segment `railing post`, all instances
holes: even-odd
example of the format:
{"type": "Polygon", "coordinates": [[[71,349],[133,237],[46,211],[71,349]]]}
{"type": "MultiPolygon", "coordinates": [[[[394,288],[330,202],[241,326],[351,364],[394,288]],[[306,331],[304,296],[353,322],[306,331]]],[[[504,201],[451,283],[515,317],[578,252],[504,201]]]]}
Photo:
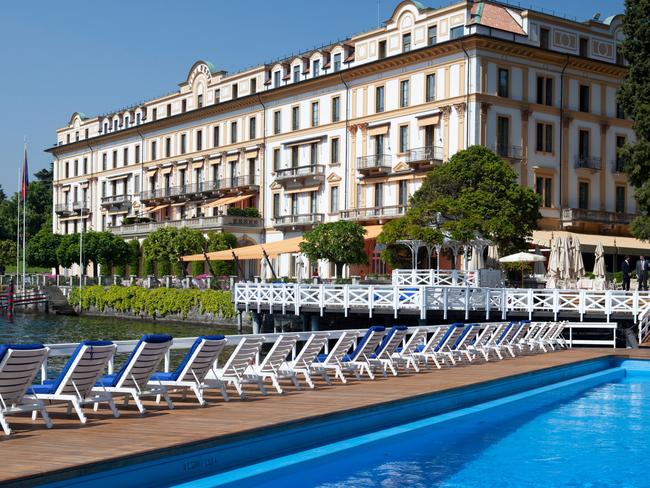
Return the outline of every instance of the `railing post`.
{"type": "Polygon", "coordinates": [[[465,320],[468,320],[469,316],[469,288],[467,287],[464,288],[465,298],[465,320]]]}
{"type": "Polygon", "coordinates": [[[346,317],[348,316],[349,298],[349,285],[343,285],[344,306],[344,316],[346,317]]]}
{"type": "Polygon", "coordinates": [[[430,269],[429,272],[429,286],[435,286],[435,271],[434,269],[430,269]]]}
{"type": "Polygon", "coordinates": [[[427,314],[427,307],[426,290],[426,286],[421,286],[419,287],[420,297],[420,319],[422,320],[426,320],[427,314]]]}
{"type": "Polygon", "coordinates": [[[295,315],[300,315],[300,292],[299,287],[300,285],[296,283],[293,287],[294,299],[294,311],[295,315]]]}
{"type": "Polygon", "coordinates": [[[371,319],[373,315],[374,297],[374,289],[373,285],[369,285],[368,288],[368,314],[371,319]]]}

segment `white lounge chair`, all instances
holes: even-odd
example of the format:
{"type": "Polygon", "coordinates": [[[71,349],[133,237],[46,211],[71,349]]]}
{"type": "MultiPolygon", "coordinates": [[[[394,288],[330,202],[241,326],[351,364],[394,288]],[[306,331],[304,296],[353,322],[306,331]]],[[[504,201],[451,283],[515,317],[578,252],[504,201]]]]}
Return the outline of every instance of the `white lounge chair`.
{"type": "Polygon", "coordinates": [[[455,323],[445,327],[447,328],[439,341],[420,356],[426,361],[431,358],[439,369],[441,368],[440,361],[445,362],[448,360],[455,365],[456,361],[457,352],[452,349],[457,343],[464,333],[469,331],[466,325],[461,323],[455,323]]]}
{"type": "Polygon", "coordinates": [[[353,372],[358,379],[365,370],[369,378],[374,380],[374,376],[370,362],[370,357],[378,347],[385,334],[385,326],[372,326],[366,332],[364,336],[351,353],[343,357],[341,361],[344,370],[353,372]]]}
{"type": "MultiPolygon", "coordinates": [[[[119,417],[119,412],[116,407],[111,394],[94,388],[97,381],[104,371],[109,361],[113,356],[117,348],[111,341],[82,341],[77,347],[56,379],[32,386],[31,391],[38,399],[54,402],[66,402],[68,407],[68,415],[74,409],[81,423],[86,423],[87,419],[83,411],[83,405],[94,403],[96,411],[99,403],[103,402],[107,403],[114,417],[119,417]]],[[[36,410],[32,416],[36,417],[36,410]]]]}
{"type": "Polygon", "coordinates": [[[252,365],[252,369],[256,375],[261,376],[263,380],[270,379],[277,392],[283,395],[283,389],[280,383],[280,378],[287,378],[291,380],[297,390],[300,390],[300,385],[297,379],[296,372],[290,368],[286,367],[287,359],[292,350],[295,346],[299,338],[298,334],[284,334],[279,336],[263,360],[260,365],[252,365]]]}
{"type": "Polygon", "coordinates": [[[435,328],[428,341],[422,347],[417,347],[413,354],[416,359],[423,361],[426,367],[428,368],[428,362],[430,358],[433,362],[439,370],[441,367],[440,361],[444,361],[444,357],[440,354],[438,352],[439,347],[442,343],[452,332],[452,325],[444,325],[435,328]]]}
{"type": "MultiPolygon", "coordinates": [[[[326,344],[329,338],[329,333],[314,333],[309,338],[293,361],[287,361],[279,368],[282,370],[289,370],[296,374],[302,374],[305,378],[305,380],[310,388],[315,388],[312,377],[313,370],[312,366],[319,354],[326,344]]],[[[329,386],[331,381],[325,369],[320,369],[319,374],[329,386]]]]}
{"type": "Polygon", "coordinates": [[[173,409],[173,404],[168,394],[167,388],[162,383],[154,384],[148,382],[168,350],[172,343],[172,336],[160,334],[151,334],[142,337],[120,369],[118,373],[106,375],[98,380],[92,392],[97,393],[108,392],[115,396],[124,396],[124,404],[128,405],[129,397],[133,399],[140,413],[144,414],[146,410],[141,399],[146,396],[156,396],[161,395],[166,401],[169,409],[173,409]]]}
{"type": "Polygon", "coordinates": [[[206,376],[216,362],[226,343],[226,339],[223,335],[199,336],[174,372],[158,372],[153,374],[149,382],[154,385],[161,384],[172,390],[181,390],[185,393],[188,389],[193,392],[201,406],[207,405],[204,396],[204,391],[209,388],[219,389],[225,401],[230,400],[224,383],[216,379],[208,380],[206,376]]]}
{"type": "MultiPolygon", "coordinates": [[[[330,369],[334,371],[336,377],[340,379],[343,384],[347,382],[343,372],[344,368],[342,361],[354,343],[356,336],[348,332],[343,332],[336,343],[330,350],[329,354],[318,356],[312,365],[312,370],[319,374],[330,369]]],[[[358,371],[354,370],[355,376],[360,380],[360,375],[358,371]]]]}
{"type": "Polygon", "coordinates": [[[455,342],[449,342],[449,351],[451,354],[450,359],[454,365],[456,360],[461,361],[464,355],[470,363],[473,360],[475,356],[472,352],[470,345],[477,340],[481,330],[481,324],[472,323],[465,326],[455,342]]]}
{"type": "Polygon", "coordinates": [[[503,356],[502,352],[507,351],[514,359],[515,355],[513,345],[510,344],[520,332],[522,327],[521,323],[512,321],[507,324],[498,335],[494,341],[487,346],[488,351],[494,351],[498,358],[502,360],[503,356]]]}
{"type": "Polygon", "coordinates": [[[404,347],[396,349],[392,356],[392,361],[396,366],[403,365],[405,369],[413,368],[414,372],[419,372],[419,360],[415,355],[418,349],[424,346],[427,341],[427,334],[426,330],[417,328],[409,338],[404,347]]]}
{"type": "Polygon", "coordinates": [[[253,384],[257,385],[263,395],[268,395],[267,391],[263,383],[263,378],[255,372],[253,366],[264,342],[264,338],[259,336],[242,338],[229,358],[226,362],[223,368],[214,368],[208,372],[207,377],[210,380],[217,380],[234,386],[241,399],[245,399],[245,394],[242,387],[246,384],[253,384]]]}
{"type": "Polygon", "coordinates": [[[8,437],[12,431],[7,421],[6,416],[35,411],[40,412],[47,427],[51,429],[53,425],[50,419],[43,401],[35,397],[26,394],[30,388],[35,377],[48,354],[48,349],[41,344],[8,344],[0,346],[0,424],[8,437]]]}
{"type": "Polygon", "coordinates": [[[404,325],[398,325],[391,327],[381,341],[375,352],[370,354],[367,359],[371,369],[380,368],[385,377],[389,368],[394,376],[398,375],[393,359],[393,355],[399,346],[403,341],[406,335],[408,328],[404,325]]]}

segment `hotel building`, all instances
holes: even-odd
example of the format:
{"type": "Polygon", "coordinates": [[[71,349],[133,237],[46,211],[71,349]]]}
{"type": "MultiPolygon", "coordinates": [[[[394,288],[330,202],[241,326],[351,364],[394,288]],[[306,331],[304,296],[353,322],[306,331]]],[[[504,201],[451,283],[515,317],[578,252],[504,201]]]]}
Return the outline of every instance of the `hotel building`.
{"type": "MultiPolygon", "coordinates": [[[[632,192],[615,149],[634,137],[631,123],[617,106],[616,95],[626,69],[617,47],[622,37],[621,16],[577,22],[501,3],[464,1],[437,9],[404,0],[382,26],[331,45],[235,73],[228,73],[206,61],[196,61],[175,92],[114,113],[91,117],[75,111],[67,125],[56,131],[56,144],[48,149],[54,160],[54,231],[108,230],[127,239],[142,239],[152,230],[168,225],[233,232],[242,245],[276,242],[297,236],[323,222],[347,219],[367,225],[380,224],[404,214],[408,200],[431,168],[444,163],[454,153],[477,143],[489,147],[510,163],[523,184],[541,194],[542,218],[534,240],[547,243],[552,231],[578,232],[587,248],[594,239],[602,241],[610,254],[622,238],[630,253],[638,242],[628,237],[628,224],[636,210],[632,192]]],[[[274,258],[274,268],[280,276],[294,275],[301,259],[291,253],[274,258]]],[[[382,272],[376,253],[371,252],[370,272],[382,272]]],[[[259,274],[259,264],[249,262],[246,273],[259,274]]],[[[319,274],[328,277],[332,268],[321,262],[319,274]]]]}

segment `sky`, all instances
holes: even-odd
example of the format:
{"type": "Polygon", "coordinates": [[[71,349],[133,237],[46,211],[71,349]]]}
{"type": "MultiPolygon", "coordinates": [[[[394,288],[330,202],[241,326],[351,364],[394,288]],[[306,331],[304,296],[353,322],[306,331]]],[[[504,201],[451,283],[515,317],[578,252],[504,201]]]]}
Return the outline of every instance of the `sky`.
{"type": "MultiPolygon", "coordinates": [[[[30,173],[49,166],[52,158],[42,151],[55,143],[55,129],[65,125],[74,111],[94,115],[114,111],[176,90],[195,61],[201,59],[212,61],[217,68],[232,72],[316,47],[375,27],[390,16],[399,0],[187,0],[183,2],[167,0],[113,0],[102,2],[83,0],[32,0],[5,2],[0,8],[0,184],[7,193],[17,190],[23,151],[23,139],[27,138],[30,173]]],[[[592,0],[588,1],[538,0],[532,7],[584,21],[599,11],[602,19],[623,11],[623,0],[592,0]]],[[[449,0],[420,0],[427,6],[436,8],[453,2],[449,0]]],[[[521,7],[530,7],[531,3],[521,2],[521,7]]]]}

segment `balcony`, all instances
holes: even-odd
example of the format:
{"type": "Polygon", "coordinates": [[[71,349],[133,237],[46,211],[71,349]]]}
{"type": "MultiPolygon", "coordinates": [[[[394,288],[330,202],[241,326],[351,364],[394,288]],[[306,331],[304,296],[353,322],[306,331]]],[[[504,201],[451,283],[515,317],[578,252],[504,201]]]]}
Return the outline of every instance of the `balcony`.
{"type": "Polygon", "coordinates": [[[616,157],[612,162],[611,167],[612,173],[625,173],[625,160],[620,157],[616,157]]]}
{"type": "Polygon", "coordinates": [[[280,184],[285,188],[304,186],[318,185],[325,181],[325,166],[323,165],[313,164],[315,165],[310,165],[284,168],[278,169],[276,171],[275,181],[280,184]]]}
{"type": "Polygon", "coordinates": [[[263,226],[262,217],[250,217],[223,215],[218,216],[190,218],[160,222],[151,222],[127,224],[120,226],[110,227],[108,230],[114,234],[124,237],[137,237],[144,236],[162,227],[174,227],[178,228],[185,227],[205,231],[249,232],[255,229],[261,229],[263,226]]]}
{"type": "Polygon", "coordinates": [[[561,216],[562,227],[567,228],[576,226],[581,223],[595,223],[609,225],[628,225],[635,216],[634,214],[621,213],[615,212],[574,208],[563,208],[561,216]]]}
{"type": "Polygon", "coordinates": [[[120,210],[128,209],[131,205],[131,195],[114,195],[112,196],[108,196],[102,197],[101,202],[102,208],[108,209],[113,211],[120,210]]]}
{"type": "Polygon", "coordinates": [[[259,186],[258,177],[254,175],[247,175],[231,178],[227,178],[214,181],[208,181],[185,185],[163,188],[142,192],[140,198],[143,203],[147,205],[165,203],[196,200],[234,195],[246,191],[259,191],[259,186]]]}
{"type": "Polygon", "coordinates": [[[310,213],[308,214],[287,215],[274,217],[274,227],[279,228],[303,228],[312,227],[323,222],[324,218],[324,215],[319,213],[310,213]]]}
{"type": "Polygon", "coordinates": [[[72,211],[77,214],[88,214],[90,211],[90,209],[87,203],[87,202],[80,201],[76,201],[72,203],[72,211]]]}
{"type": "Polygon", "coordinates": [[[393,206],[372,207],[364,208],[356,208],[345,210],[339,212],[340,218],[345,220],[360,221],[383,221],[393,218],[397,218],[405,215],[407,207],[406,205],[395,205],[393,206]]]}
{"type": "Polygon", "coordinates": [[[575,161],[575,169],[586,169],[594,171],[597,171],[601,169],[601,160],[599,157],[583,156],[576,156],[575,161]]]}
{"type": "Polygon", "coordinates": [[[511,145],[505,144],[494,144],[491,148],[498,156],[515,161],[520,161],[523,157],[523,150],[522,146],[511,145]]]}
{"type": "Polygon", "coordinates": [[[443,148],[438,146],[425,146],[425,147],[408,150],[405,161],[411,168],[416,169],[442,164],[443,160],[443,148]]]}
{"type": "Polygon", "coordinates": [[[392,156],[388,154],[374,154],[376,155],[362,156],[357,158],[357,169],[363,176],[371,176],[384,175],[390,173],[392,169],[392,156]]]}
{"type": "Polygon", "coordinates": [[[59,203],[61,204],[56,204],[55,208],[55,212],[58,216],[62,217],[66,217],[72,215],[72,209],[69,203],[59,203]]]}

